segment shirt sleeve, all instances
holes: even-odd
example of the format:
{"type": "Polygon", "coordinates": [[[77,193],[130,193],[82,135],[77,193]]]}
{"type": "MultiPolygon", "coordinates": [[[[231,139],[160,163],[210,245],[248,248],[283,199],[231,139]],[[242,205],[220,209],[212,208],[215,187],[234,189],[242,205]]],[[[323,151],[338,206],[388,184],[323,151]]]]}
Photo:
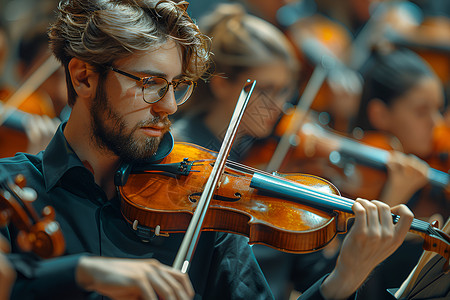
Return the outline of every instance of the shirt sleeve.
{"type": "MultiPolygon", "coordinates": [[[[320,279],[315,283],[301,295],[298,299],[299,300],[326,300],[323,296],[320,291],[320,288],[323,282],[329,274],[327,274],[320,279]]],[[[355,293],[349,297],[348,300],[352,299],[356,299],[356,293],[355,293]]]]}
{"type": "Polygon", "coordinates": [[[248,243],[248,239],[242,236],[231,234],[219,233],[211,263],[211,267],[209,271],[206,292],[203,299],[273,299],[273,296],[262,272],[248,243]]]}
{"type": "Polygon", "coordinates": [[[11,299],[76,299],[85,298],[88,293],[78,286],[75,279],[75,273],[79,259],[88,254],[82,254],[65,256],[52,259],[44,260],[37,258],[33,255],[23,254],[9,254],[8,258],[15,269],[17,273],[17,278],[12,291],[11,299]]]}

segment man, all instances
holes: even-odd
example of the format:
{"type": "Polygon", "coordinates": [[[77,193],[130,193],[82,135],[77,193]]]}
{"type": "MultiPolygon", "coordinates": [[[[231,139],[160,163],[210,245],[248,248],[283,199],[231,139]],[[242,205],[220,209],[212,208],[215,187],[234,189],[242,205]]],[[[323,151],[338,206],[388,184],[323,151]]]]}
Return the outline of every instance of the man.
{"type": "MultiPolygon", "coordinates": [[[[208,39],[202,35],[186,14],[184,5],[166,1],[127,1],[123,0],[81,1],[73,0],[60,5],[58,18],[50,31],[51,46],[54,54],[62,63],[66,71],[69,100],[72,110],[69,121],[61,125],[47,149],[36,156],[21,154],[0,162],[10,174],[22,173],[27,179],[28,185],[36,190],[40,198],[35,204],[38,210],[47,204],[54,207],[66,240],[66,255],[52,260],[26,263],[28,258],[18,252],[8,256],[19,274],[11,298],[94,298],[100,294],[115,299],[190,299],[196,294],[206,299],[269,299],[272,295],[248,245],[245,237],[222,233],[202,233],[188,276],[168,266],[172,263],[182,239],[183,234],[172,234],[168,237],[154,237],[133,229],[121,215],[114,184],[114,173],[121,162],[145,159],[164,148],[164,141],[170,125],[168,118],[191,95],[194,84],[190,81],[200,78],[209,60],[208,39]]],[[[356,217],[355,226],[345,240],[341,255],[333,272],[305,293],[305,297],[314,298],[339,299],[348,297],[354,292],[376,265],[387,257],[401,244],[412,220],[412,214],[404,205],[392,210],[402,216],[399,223],[393,225],[389,207],[379,202],[360,200],[353,207],[356,217]]],[[[16,232],[11,228],[12,238],[16,232]]]]}

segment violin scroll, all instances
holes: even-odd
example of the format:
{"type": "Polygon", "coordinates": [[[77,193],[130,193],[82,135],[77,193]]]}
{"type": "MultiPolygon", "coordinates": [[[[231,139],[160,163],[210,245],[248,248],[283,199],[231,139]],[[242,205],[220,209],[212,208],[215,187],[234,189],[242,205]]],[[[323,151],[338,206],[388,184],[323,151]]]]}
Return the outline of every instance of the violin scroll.
{"type": "Polygon", "coordinates": [[[31,251],[43,258],[48,258],[58,256],[63,254],[65,249],[65,242],[59,225],[55,220],[55,212],[53,208],[49,206],[44,207],[42,211],[42,217],[39,217],[31,204],[37,198],[37,194],[33,189],[25,187],[25,179],[23,175],[17,175],[14,182],[8,181],[0,184],[0,226],[5,226],[12,222],[19,230],[17,241],[18,246],[24,251],[31,251]]]}

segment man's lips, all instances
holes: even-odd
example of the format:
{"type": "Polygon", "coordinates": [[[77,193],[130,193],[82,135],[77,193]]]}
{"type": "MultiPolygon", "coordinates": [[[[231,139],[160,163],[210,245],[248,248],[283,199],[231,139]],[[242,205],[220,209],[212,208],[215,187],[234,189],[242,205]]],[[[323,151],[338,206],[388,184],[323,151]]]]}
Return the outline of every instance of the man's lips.
{"type": "Polygon", "coordinates": [[[141,130],[147,135],[153,137],[159,137],[163,135],[167,130],[165,126],[160,126],[154,125],[156,126],[151,126],[141,127],[141,130]]]}

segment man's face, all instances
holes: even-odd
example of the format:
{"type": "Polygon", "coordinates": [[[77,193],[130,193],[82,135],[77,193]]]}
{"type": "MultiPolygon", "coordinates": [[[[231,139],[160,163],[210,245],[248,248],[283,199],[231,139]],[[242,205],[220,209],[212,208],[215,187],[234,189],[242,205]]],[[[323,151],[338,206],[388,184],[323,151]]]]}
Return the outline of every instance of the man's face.
{"type": "MultiPolygon", "coordinates": [[[[177,107],[171,86],[164,97],[156,103],[148,104],[142,99],[142,87],[135,80],[117,73],[109,71],[106,76],[105,80],[99,82],[95,99],[91,107],[92,140],[100,147],[110,151],[125,161],[133,161],[148,158],[154,154],[163,136],[170,128],[170,122],[168,116],[176,111],[177,107]]],[[[129,57],[115,61],[114,67],[139,77],[145,77],[155,75],[165,77],[169,82],[176,78],[180,78],[182,74],[182,54],[180,48],[173,41],[169,41],[153,51],[136,53],[129,57]]]]}

